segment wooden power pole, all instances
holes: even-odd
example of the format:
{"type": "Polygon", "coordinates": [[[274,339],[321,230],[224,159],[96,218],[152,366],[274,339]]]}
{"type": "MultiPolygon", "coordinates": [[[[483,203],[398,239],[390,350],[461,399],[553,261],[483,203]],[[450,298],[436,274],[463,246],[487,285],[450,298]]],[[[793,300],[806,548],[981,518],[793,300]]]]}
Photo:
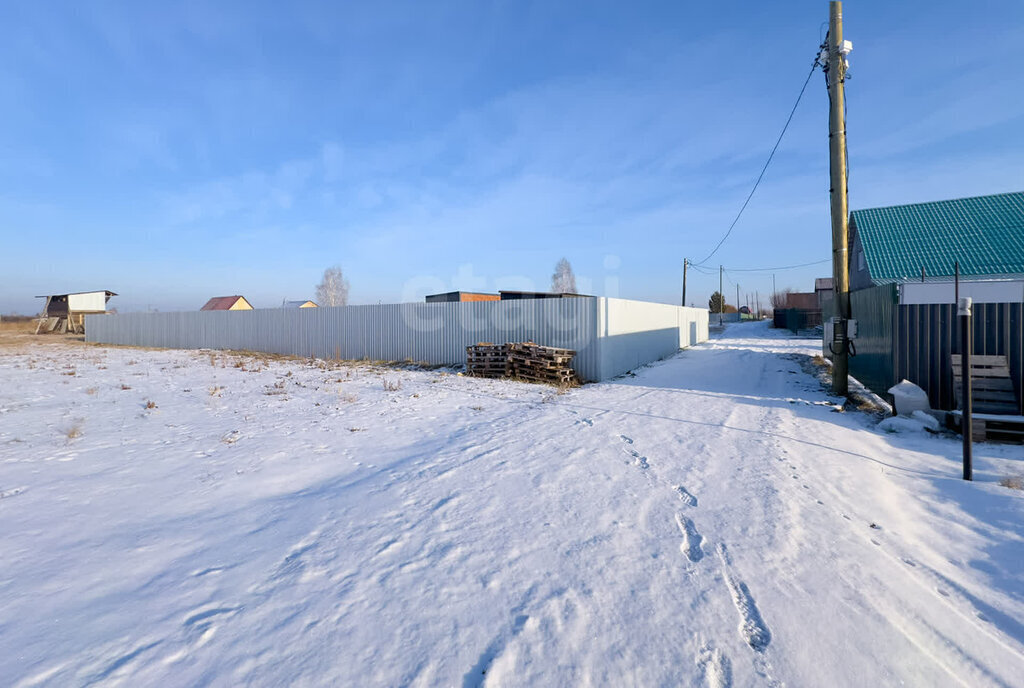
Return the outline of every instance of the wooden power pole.
{"type": "Polygon", "coordinates": [[[838,0],[831,0],[830,5],[830,18],[827,45],[827,61],[825,65],[830,103],[829,126],[830,161],[830,191],[832,227],[834,294],[836,312],[835,333],[833,337],[833,373],[832,392],[839,397],[848,394],[848,357],[847,322],[850,316],[848,241],[848,219],[847,158],[845,120],[845,99],[844,86],[847,68],[845,55],[849,52],[851,46],[843,40],[842,3],[838,0]]]}
{"type": "Polygon", "coordinates": [[[688,259],[684,259],[683,285],[682,290],[682,301],[681,306],[685,307],[686,303],[686,297],[687,275],[688,259]]]}

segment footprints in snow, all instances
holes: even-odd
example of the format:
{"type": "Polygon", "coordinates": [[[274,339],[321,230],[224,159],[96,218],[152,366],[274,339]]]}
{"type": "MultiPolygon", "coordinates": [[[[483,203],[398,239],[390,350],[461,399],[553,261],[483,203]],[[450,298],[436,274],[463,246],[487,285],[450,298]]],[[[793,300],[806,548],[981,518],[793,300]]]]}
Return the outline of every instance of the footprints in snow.
{"type": "Polygon", "coordinates": [[[241,607],[214,607],[192,613],[183,622],[184,627],[198,633],[203,634],[211,628],[216,617],[226,615],[231,615],[238,611],[241,607]]]}
{"type": "Polygon", "coordinates": [[[478,688],[484,685],[489,670],[508,645],[521,635],[531,617],[524,611],[532,602],[537,590],[535,584],[526,593],[520,603],[510,610],[511,622],[508,627],[497,634],[491,641],[481,654],[476,663],[463,677],[463,688],[478,688]]]}
{"type": "Polygon", "coordinates": [[[18,495],[24,492],[25,488],[23,487],[19,487],[11,489],[4,491],[0,491],[0,499],[10,498],[18,495]]]}
{"type": "Polygon", "coordinates": [[[680,498],[687,506],[694,507],[698,507],[698,502],[697,498],[684,487],[680,485],[677,485],[672,488],[678,493],[680,498]]]}
{"type": "MultiPolygon", "coordinates": [[[[757,653],[764,653],[771,641],[771,632],[764,620],[746,583],[736,575],[726,544],[719,543],[716,548],[720,563],[721,573],[740,619],[739,632],[744,641],[757,653]]],[[[730,660],[718,649],[705,644],[696,659],[707,683],[713,688],[730,688],[732,684],[732,669],[730,660]]],[[[703,560],[705,554],[703,546],[704,540],[692,519],[677,512],[674,517],[682,537],[680,550],[691,563],[695,564],[703,560]]],[[[488,648],[478,664],[465,678],[464,685],[479,685],[494,656],[493,648],[488,648]]],[[[624,443],[624,450],[634,459],[634,463],[644,470],[650,467],[649,460],[634,448],[634,439],[621,433],[618,438],[624,443]]],[[[698,498],[681,485],[672,485],[672,489],[687,507],[694,508],[698,507],[698,498]]],[[[516,634],[526,619],[520,615],[513,624],[512,635],[516,634]]],[[[592,427],[594,422],[590,419],[576,420],[576,424],[583,422],[592,427]]]]}
{"type": "Polygon", "coordinates": [[[771,633],[764,621],[746,584],[737,577],[732,567],[732,561],[725,544],[720,543],[717,548],[718,555],[720,560],[722,573],[740,617],[739,632],[750,647],[757,652],[764,652],[771,640],[771,633]]]}
{"type": "Polygon", "coordinates": [[[679,548],[687,557],[691,562],[695,563],[701,560],[704,555],[702,548],[703,537],[698,532],[692,520],[679,514],[675,514],[676,522],[683,536],[683,541],[679,548]]]}
{"type": "MultiPolygon", "coordinates": [[[[646,457],[642,455],[634,449],[627,447],[626,450],[629,455],[633,457],[634,461],[641,469],[649,469],[649,463],[646,457]]],[[[633,439],[624,435],[619,435],[619,438],[628,445],[632,445],[634,443],[633,439]]]]}
{"type": "Polygon", "coordinates": [[[702,647],[696,661],[704,676],[705,682],[712,688],[732,688],[732,674],[731,663],[720,649],[713,648],[706,643],[702,647]]]}
{"type": "MultiPolygon", "coordinates": [[[[757,653],[763,653],[771,642],[771,634],[746,583],[739,578],[733,568],[731,558],[725,545],[721,543],[716,547],[721,565],[721,573],[740,618],[739,632],[744,641],[757,653]]],[[[730,660],[719,650],[705,645],[697,659],[698,666],[702,669],[707,683],[714,688],[729,688],[732,684],[732,672],[730,660]]],[[[677,512],[674,517],[682,537],[680,550],[692,564],[696,564],[704,558],[704,539],[691,518],[677,512]]],[[[680,484],[671,487],[688,507],[695,508],[698,504],[697,498],[680,484]]],[[[646,469],[648,463],[635,449],[626,449],[646,469]]],[[[620,434],[620,439],[627,445],[634,445],[633,438],[620,434]]]]}

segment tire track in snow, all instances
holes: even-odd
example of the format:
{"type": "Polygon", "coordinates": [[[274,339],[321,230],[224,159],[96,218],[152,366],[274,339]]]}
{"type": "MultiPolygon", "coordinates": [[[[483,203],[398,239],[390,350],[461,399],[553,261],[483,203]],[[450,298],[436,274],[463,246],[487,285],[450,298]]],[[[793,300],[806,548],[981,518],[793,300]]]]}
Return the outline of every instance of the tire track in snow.
{"type": "MultiPolygon", "coordinates": [[[[885,620],[908,642],[958,685],[969,686],[991,685],[1009,687],[1015,682],[999,675],[1004,665],[989,663],[979,656],[978,647],[972,649],[956,642],[945,632],[951,630],[946,617],[933,615],[928,607],[920,607],[893,593],[891,580],[882,575],[869,575],[867,580],[851,580],[840,573],[841,580],[852,589],[871,589],[873,594],[863,597],[869,607],[885,620]]],[[[826,505],[813,494],[798,489],[792,488],[795,495],[802,494],[828,510],[840,525],[845,521],[850,530],[866,545],[884,556],[874,560],[876,567],[882,563],[894,577],[904,575],[923,591],[933,594],[942,605],[970,626],[1019,659],[1019,650],[1001,634],[1000,630],[1012,637],[1022,626],[1011,617],[997,610],[991,617],[983,612],[993,608],[972,595],[961,586],[927,566],[888,551],[885,543],[871,536],[877,532],[863,527],[868,520],[855,515],[853,519],[843,511],[844,505],[840,503],[837,507],[826,505]]],[[[788,452],[779,441],[778,448],[787,459],[782,463],[795,471],[795,466],[789,465],[788,452]]]]}
{"type": "Polygon", "coordinates": [[[994,642],[970,648],[956,642],[943,631],[951,630],[949,617],[939,615],[936,622],[927,618],[929,607],[920,612],[905,599],[894,594],[881,577],[872,575],[866,584],[877,593],[865,598],[871,607],[913,645],[960,684],[966,686],[993,685],[1010,687],[1016,683],[1010,676],[1019,675],[1024,668],[1019,649],[1012,643],[1013,631],[1021,628],[1019,622],[970,594],[965,588],[927,565],[889,553],[886,548],[864,533],[863,538],[879,546],[878,550],[883,556],[882,560],[896,576],[901,571],[925,593],[933,590],[942,606],[956,615],[968,626],[994,642]],[[980,647],[989,652],[996,644],[1009,652],[1018,665],[1016,669],[1007,668],[1005,659],[995,662],[981,657],[980,647]],[[922,583],[920,577],[928,578],[930,583],[922,583]],[[992,617],[986,616],[983,610],[991,611],[992,617]],[[940,630],[939,625],[944,623],[947,628],[940,630]],[[1009,627],[1000,625],[1009,622],[1009,627]]]}
{"type": "MultiPolygon", "coordinates": [[[[1020,645],[1013,641],[1018,638],[1024,638],[1024,625],[1008,614],[970,593],[966,588],[929,566],[891,551],[885,537],[871,537],[877,530],[868,531],[862,527],[868,520],[858,517],[852,519],[842,511],[842,504],[838,509],[827,505],[812,494],[804,493],[818,505],[823,506],[835,517],[841,516],[847,526],[861,541],[871,544],[889,566],[893,576],[905,575],[917,588],[937,596],[941,605],[963,620],[966,625],[987,637],[1017,658],[1021,657],[1020,645]]],[[[911,643],[943,670],[965,685],[1013,685],[998,676],[996,665],[988,666],[973,652],[958,644],[945,634],[922,613],[915,612],[904,599],[898,602],[903,609],[896,618],[883,610],[876,599],[870,605],[911,643]],[[945,648],[946,653],[958,659],[960,666],[943,657],[939,648],[945,648]],[[971,681],[964,682],[962,674],[972,675],[971,681]]],[[[870,587],[877,590],[888,589],[880,580],[870,587]]],[[[788,457],[788,451],[778,442],[779,450],[788,457]]],[[[1024,662],[1019,662],[1018,671],[1024,670],[1024,662]]],[[[849,585],[860,588],[863,583],[849,585]]]]}
{"type": "Polygon", "coordinates": [[[905,638],[937,666],[947,673],[952,681],[966,687],[989,685],[1008,687],[1015,685],[1016,681],[1004,680],[933,625],[913,609],[902,599],[890,592],[881,580],[873,577],[869,584],[875,594],[864,596],[865,602],[892,625],[905,638]]]}

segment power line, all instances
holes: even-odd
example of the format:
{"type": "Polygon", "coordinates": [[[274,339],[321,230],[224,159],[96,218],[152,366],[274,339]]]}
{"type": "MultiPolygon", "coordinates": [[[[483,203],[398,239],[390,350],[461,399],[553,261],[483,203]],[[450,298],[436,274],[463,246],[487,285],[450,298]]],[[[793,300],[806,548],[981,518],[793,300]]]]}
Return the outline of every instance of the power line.
{"type": "MultiPolygon", "coordinates": [[[[751,268],[731,268],[725,269],[725,273],[734,272],[776,272],[823,264],[832,262],[830,258],[821,260],[804,263],[782,266],[751,268]]],[[[705,268],[697,267],[690,263],[689,267],[700,274],[710,276],[717,274],[717,271],[705,268]]]]}
{"type": "Polygon", "coordinates": [[[705,264],[719,249],[732,232],[763,178],[789,126],[814,71],[820,64],[817,55],[791,110],[783,128],[756,180],[754,185],[725,234],[710,254],[701,261],[690,265],[697,266],[705,264]]]}
{"type": "Polygon", "coordinates": [[[692,264],[689,264],[689,268],[703,275],[715,275],[718,271],[713,270],[696,266],[692,264]]]}
{"type": "Polygon", "coordinates": [[[787,266],[756,268],[746,268],[742,269],[730,268],[729,271],[734,272],[761,272],[780,271],[805,267],[827,263],[830,263],[832,259],[826,259],[817,261],[787,266]]]}

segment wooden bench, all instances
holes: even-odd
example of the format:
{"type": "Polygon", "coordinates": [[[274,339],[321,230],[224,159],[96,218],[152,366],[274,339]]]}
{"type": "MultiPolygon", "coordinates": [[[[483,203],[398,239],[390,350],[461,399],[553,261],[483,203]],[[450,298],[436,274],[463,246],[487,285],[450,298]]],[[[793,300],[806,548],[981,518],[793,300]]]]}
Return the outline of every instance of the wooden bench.
{"type": "MultiPolygon", "coordinates": [[[[971,355],[969,362],[971,379],[972,421],[972,438],[977,441],[995,440],[999,441],[1024,442],[1024,416],[1020,416],[1020,408],[1010,374],[1006,356],[971,355]]],[[[962,396],[962,385],[961,354],[951,354],[955,398],[960,408],[962,396]]],[[[959,417],[962,412],[956,411],[953,416],[959,417]]]]}

